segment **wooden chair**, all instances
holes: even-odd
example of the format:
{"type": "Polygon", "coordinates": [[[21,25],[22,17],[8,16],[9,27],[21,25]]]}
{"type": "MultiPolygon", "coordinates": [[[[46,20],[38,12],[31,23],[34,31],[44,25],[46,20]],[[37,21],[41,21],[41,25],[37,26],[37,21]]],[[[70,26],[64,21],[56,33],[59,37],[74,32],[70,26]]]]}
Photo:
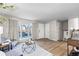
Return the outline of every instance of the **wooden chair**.
{"type": "Polygon", "coordinates": [[[79,40],[75,39],[72,38],[74,34],[72,34],[76,31],[79,31],[79,29],[77,30],[73,29],[71,32],[71,39],[70,37],[67,41],[67,55],[72,55],[70,54],[74,51],[74,47],[79,47],[79,40]],[[69,46],[72,46],[72,50],[70,52],[69,48],[70,50],[69,46]]]}
{"type": "Polygon", "coordinates": [[[74,47],[79,47],[79,40],[71,39],[73,40],[68,40],[67,43],[67,55],[72,55],[70,54],[74,51],[74,47]],[[72,50],[70,52],[69,48],[70,50],[69,46],[72,46],[72,50]]]}

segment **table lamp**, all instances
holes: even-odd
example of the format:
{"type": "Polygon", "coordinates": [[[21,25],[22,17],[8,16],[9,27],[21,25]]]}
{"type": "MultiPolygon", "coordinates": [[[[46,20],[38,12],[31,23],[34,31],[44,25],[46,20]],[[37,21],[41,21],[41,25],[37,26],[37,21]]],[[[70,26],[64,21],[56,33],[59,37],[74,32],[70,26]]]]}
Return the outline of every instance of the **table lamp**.
{"type": "Polygon", "coordinates": [[[0,26],[0,44],[1,42],[1,34],[3,34],[3,26],[0,26]]]}

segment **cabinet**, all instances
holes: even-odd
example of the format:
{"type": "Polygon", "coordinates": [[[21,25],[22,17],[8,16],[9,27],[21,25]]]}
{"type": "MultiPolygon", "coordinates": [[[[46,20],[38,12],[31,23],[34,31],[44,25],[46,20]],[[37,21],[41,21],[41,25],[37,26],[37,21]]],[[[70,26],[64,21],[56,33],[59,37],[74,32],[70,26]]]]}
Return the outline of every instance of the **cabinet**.
{"type": "Polygon", "coordinates": [[[46,24],[45,25],[45,38],[49,38],[48,39],[56,41],[60,39],[60,22],[59,22],[55,20],[46,24]]]}

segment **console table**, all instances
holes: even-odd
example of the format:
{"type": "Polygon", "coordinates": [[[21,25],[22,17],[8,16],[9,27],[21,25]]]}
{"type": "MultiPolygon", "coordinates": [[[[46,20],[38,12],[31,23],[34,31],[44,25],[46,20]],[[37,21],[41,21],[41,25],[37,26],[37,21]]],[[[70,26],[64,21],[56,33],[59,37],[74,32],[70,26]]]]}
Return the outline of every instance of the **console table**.
{"type": "Polygon", "coordinates": [[[5,45],[0,44],[0,49],[1,51],[5,51],[6,46],[9,52],[9,44],[5,44],[5,45]]]}

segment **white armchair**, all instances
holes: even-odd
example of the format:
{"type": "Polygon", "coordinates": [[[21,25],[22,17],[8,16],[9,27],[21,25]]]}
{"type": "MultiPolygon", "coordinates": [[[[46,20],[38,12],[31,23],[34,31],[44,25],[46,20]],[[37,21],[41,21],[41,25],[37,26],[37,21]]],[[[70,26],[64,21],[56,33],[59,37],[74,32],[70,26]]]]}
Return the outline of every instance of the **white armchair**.
{"type": "Polygon", "coordinates": [[[17,41],[13,41],[12,44],[12,48],[14,48],[17,44],[18,42],[17,41]]]}
{"type": "Polygon", "coordinates": [[[0,51],[0,56],[6,56],[4,52],[0,51]]]}

